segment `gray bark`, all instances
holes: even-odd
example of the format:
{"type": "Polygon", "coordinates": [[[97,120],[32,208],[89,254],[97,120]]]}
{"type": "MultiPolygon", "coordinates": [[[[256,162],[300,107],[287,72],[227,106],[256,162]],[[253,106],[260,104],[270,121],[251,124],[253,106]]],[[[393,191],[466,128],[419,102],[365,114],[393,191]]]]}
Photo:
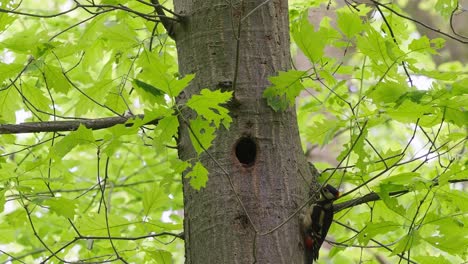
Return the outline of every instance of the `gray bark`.
{"type": "MultiPolygon", "coordinates": [[[[301,147],[294,108],[277,114],[266,103],[262,95],[264,90],[269,84],[268,77],[290,68],[290,50],[287,0],[271,0],[264,4],[265,0],[247,0],[243,2],[226,0],[174,0],[175,12],[185,16],[184,23],[174,27],[181,76],[195,72],[196,76],[188,89],[177,99],[182,103],[203,88],[218,89],[234,89],[234,98],[228,106],[233,122],[229,130],[220,130],[214,143],[208,151],[210,155],[202,154],[201,161],[209,171],[209,178],[206,188],[197,191],[190,187],[188,179],[184,179],[184,197],[185,215],[184,226],[186,251],[186,263],[300,263],[304,260],[299,224],[299,215],[277,230],[267,235],[261,235],[281,223],[297,209],[307,197],[311,176],[301,147]],[[239,38],[239,51],[237,54],[237,38],[239,21],[243,16],[239,38]],[[247,161],[255,151],[255,162],[247,161]],[[226,84],[235,83],[235,87],[229,88],[226,84]],[[245,212],[237,198],[236,193],[245,208],[245,212]],[[236,153],[236,147],[246,149],[236,153]],[[238,73],[235,81],[236,64],[238,73]]],[[[181,127],[179,132],[178,147],[180,158],[187,161],[195,158],[196,154],[190,142],[188,125],[180,118],[181,127]]],[[[193,113],[183,112],[185,118],[193,117],[193,113]]]]}

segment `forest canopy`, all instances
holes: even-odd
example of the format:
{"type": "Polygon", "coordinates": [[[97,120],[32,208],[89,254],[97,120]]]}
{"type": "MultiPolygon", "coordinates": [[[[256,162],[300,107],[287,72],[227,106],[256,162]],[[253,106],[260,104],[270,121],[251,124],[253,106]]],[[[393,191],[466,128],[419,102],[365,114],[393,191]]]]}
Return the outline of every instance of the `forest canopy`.
{"type": "MultiPolygon", "coordinates": [[[[180,22],[184,17],[174,12],[171,1],[159,5],[157,1],[82,1],[78,0],[36,1],[0,0],[0,263],[108,262],[118,260],[127,263],[182,263],[184,258],[182,172],[195,190],[202,190],[210,179],[210,173],[199,159],[180,160],[177,151],[177,140],[180,121],[189,124],[192,144],[198,156],[208,152],[218,131],[229,129],[232,119],[227,108],[234,94],[224,88],[233,83],[220,83],[216,89],[205,88],[179,105],[176,99],[195,78],[195,74],[180,76],[175,42],[167,28],[168,21],[180,22]],[[185,109],[193,111],[195,116],[180,116],[185,109]]],[[[303,152],[320,173],[319,182],[333,184],[343,193],[335,206],[335,218],[321,259],[336,263],[398,263],[462,263],[467,261],[467,193],[468,56],[467,5],[453,0],[408,1],[328,1],[296,0],[289,3],[290,32],[293,69],[268,77],[270,83],[262,95],[269,106],[278,112],[296,108],[303,152]]],[[[259,1],[258,9],[267,5],[268,1],[259,1]]],[[[246,18],[258,10],[244,12],[246,18]]]]}

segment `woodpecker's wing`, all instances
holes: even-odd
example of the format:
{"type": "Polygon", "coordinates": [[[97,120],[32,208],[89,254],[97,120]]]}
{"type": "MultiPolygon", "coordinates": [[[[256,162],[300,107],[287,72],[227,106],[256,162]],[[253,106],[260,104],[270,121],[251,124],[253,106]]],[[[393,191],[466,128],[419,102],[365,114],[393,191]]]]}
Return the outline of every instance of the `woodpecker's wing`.
{"type": "Polygon", "coordinates": [[[323,204],[318,203],[318,204],[313,205],[312,213],[311,217],[312,221],[311,230],[311,236],[313,240],[312,248],[311,248],[313,259],[317,260],[319,256],[319,250],[325,239],[332,222],[333,218],[333,207],[331,203],[323,204]]]}
{"type": "Polygon", "coordinates": [[[325,239],[329,229],[333,220],[333,207],[330,203],[328,207],[323,207],[323,208],[320,212],[321,214],[319,220],[320,218],[320,228],[317,232],[317,234],[319,234],[321,239],[320,244],[321,245],[325,239]]]}

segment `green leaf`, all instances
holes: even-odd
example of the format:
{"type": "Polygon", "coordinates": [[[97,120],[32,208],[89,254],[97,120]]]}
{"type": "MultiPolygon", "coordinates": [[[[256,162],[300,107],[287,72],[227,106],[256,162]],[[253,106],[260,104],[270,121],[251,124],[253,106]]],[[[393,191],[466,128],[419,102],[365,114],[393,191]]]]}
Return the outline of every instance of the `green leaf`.
{"type": "MultiPolygon", "coordinates": [[[[358,133],[360,134],[355,134],[351,136],[351,142],[355,142],[353,147],[352,152],[356,154],[358,158],[356,162],[356,166],[363,172],[366,172],[367,167],[366,160],[368,160],[370,155],[370,153],[364,149],[364,142],[367,137],[368,133],[368,131],[367,127],[364,128],[362,128],[362,131],[358,133]]],[[[340,160],[343,158],[341,154],[340,156],[340,160]]]]}
{"type": "Polygon", "coordinates": [[[341,127],[343,124],[343,122],[339,120],[335,120],[331,119],[332,120],[328,120],[314,123],[307,131],[307,138],[310,142],[315,143],[319,143],[317,144],[323,145],[327,144],[329,141],[333,139],[336,133],[341,127]]]}
{"type": "Polygon", "coordinates": [[[163,191],[159,183],[154,183],[145,189],[143,193],[143,203],[144,215],[146,216],[150,215],[152,211],[159,208],[164,207],[166,206],[168,201],[168,197],[163,191]]]}
{"type": "Polygon", "coordinates": [[[121,5],[125,4],[129,1],[131,0],[102,0],[101,2],[102,4],[115,5],[121,4],[121,5]]]}
{"type": "Polygon", "coordinates": [[[293,38],[298,46],[311,61],[312,62],[317,62],[323,57],[325,45],[326,45],[327,41],[323,33],[324,32],[314,31],[314,26],[310,24],[308,20],[308,12],[304,12],[302,15],[300,20],[292,26],[292,34],[293,38]]]}
{"type": "Polygon", "coordinates": [[[0,89],[0,121],[10,123],[15,123],[16,119],[15,112],[21,108],[19,104],[17,103],[21,101],[21,98],[17,91],[12,88],[8,89],[3,89],[5,90],[0,89]]]}
{"type": "MultiPolygon", "coordinates": [[[[436,256],[432,255],[424,256],[418,255],[420,256],[414,256],[414,260],[418,262],[416,263],[433,264],[452,264],[454,263],[441,255],[436,256]]],[[[445,243],[443,242],[442,242],[440,243],[445,243]]]]}
{"type": "Polygon", "coordinates": [[[44,205],[48,206],[51,211],[56,213],[57,215],[65,217],[73,220],[74,214],[75,216],[76,201],[61,197],[53,197],[55,198],[51,198],[44,201],[44,205]]]}
{"type": "Polygon", "coordinates": [[[461,80],[453,83],[452,90],[452,94],[455,95],[461,95],[468,94],[468,78],[465,78],[461,80]]]}
{"type": "Polygon", "coordinates": [[[38,116],[44,120],[46,120],[50,116],[46,114],[43,111],[49,111],[50,107],[50,99],[45,96],[43,92],[40,88],[35,86],[30,82],[24,82],[21,89],[22,95],[26,98],[28,98],[28,100],[31,104],[35,106],[35,107],[30,110],[35,112],[34,116],[38,116]],[[35,108],[36,108],[41,111],[35,111],[35,108]]]}
{"type": "Polygon", "coordinates": [[[201,162],[198,161],[192,168],[192,170],[186,174],[185,178],[190,178],[190,184],[194,189],[199,190],[203,187],[205,187],[208,180],[208,170],[203,166],[201,162]]]}
{"type": "Polygon", "coordinates": [[[208,149],[211,145],[215,137],[215,127],[211,126],[211,122],[201,118],[202,117],[197,117],[197,119],[190,121],[190,136],[192,144],[198,154],[201,154],[203,151],[208,149]]]}
{"type": "Polygon", "coordinates": [[[398,98],[397,102],[396,100],[397,106],[398,106],[407,99],[411,100],[411,101],[416,103],[423,104],[423,99],[425,99],[429,96],[428,95],[427,91],[415,90],[416,91],[411,91],[407,92],[398,98]]]}
{"type": "Polygon", "coordinates": [[[396,245],[392,252],[392,256],[409,250],[419,244],[420,238],[417,231],[413,229],[413,233],[412,231],[411,234],[404,236],[396,245]]]}
{"type": "MultiPolygon", "coordinates": [[[[6,64],[0,61],[0,80],[4,81],[5,80],[12,79],[22,71],[25,66],[21,64],[14,64],[16,63],[6,64]]],[[[0,92],[1,90],[2,92],[4,83],[1,87],[0,92]]]]}
{"type": "Polygon", "coordinates": [[[71,86],[69,82],[64,75],[61,68],[49,65],[45,65],[44,68],[44,73],[47,80],[48,87],[54,90],[63,94],[67,94],[68,92],[71,88],[71,86]]]}
{"type": "Polygon", "coordinates": [[[403,173],[384,178],[381,182],[380,184],[384,185],[391,184],[403,185],[408,184],[414,181],[414,179],[419,177],[421,176],[420,173],[414,172],[406,172],[404,173],[403,173]]]}
{"type": "Polygon", "coordinates": [[[45,55],[47,55],[51,53],[51,51],[55,50],[56,47],[61,45],[61,43],[59,42],[53,41],[49,41],[51,42],[41,43],[37,46],[36,58],[45,57],[45,55]]]}
{"type": "Polygon", "coordinates": [[[145,252],[148,254],[149,258],[147,259],[148,263],[155,261],[158,264],[165,264],[174,263],[172,259],[172,254],[169,252],[168,251],[155,249],[156,250],[146,250],[145,252]]]}
{"type": "Polygon", "coordinates": [[[220,90],[211,91],[207,89],[202,89],[200,95],[194,95],[187,101],[186,105],[196,111],[198,115],[203,116],[207,120],[214,123],[215,127],[219,128],[221,122],[225,128],[229,128],[229,124],[232,122],[232,118],[230,117],[227,109],[221,105],[227,103],[231,99],[232,95],[232,91],[224,92],[220,90]]]}
{"type": "Polygon", "coordinates": [[[169,84],[167,88],[169,96],[175,97],[179,95],[182,90],[186,88],[195,76],[195,74],[187,74],[181,79],[175,79],[171,80],[170,85],[169,84]]]}
{"type": "MultiPolygon", "coordinates": [[[[463,109],[457,109],[447,108],[445,114],[445,116],[446,120],[460,127],[466,126],[467,123],[468,125],[468,111],[463,109]]],[[[463,100],[465,103],[465,105],[468,105],[468,96],[463,100]]]]}
{"type": "Polygon", "coordinates": [[[449,192],[443,193],[439,193],[439,195],[440,199],[441,199],[447,203],[446,206],[452,208],[453,208],[453,212],[468,212],[468,203],[466,202],[468,199],[468,194],[465,192],[456,190],[452,190],[449,192]]]}
{"type": "Polygon", "coordinates": [[[318,76],[324,80],[327,85],[332,86],[334,86],[330,89],[334,91],[338,90],[341,86],[346,84],[346,81],[343,80],[337,83],[337,79],[333,76],[333,73],[332,73],[327,70],[319,70],[318,72],[317,70],[318,76]]]}
{"type": "Polygon", "coordinates": [[[116,90],[108,93],[106,97],[105,96],[105,101],[104,105],[111,109],[115,112],[120,113],[126,113],[124,112],[128,110],[128,105],[124,102],[128,101],[125,95],[126,94],[119,94],[116,90]]]}
{"type": "Polygon", "coordinates": [[[52,157],[59,160],[61,159],[74,148],[79,145],[83,145],[90,144],[94,143],[95,141],[92,130],[87,128],[81,124],[78,129],[75,131],[70,132],[70,133],[58,142],[51,148],[50,155],[52,157]]]}
{"type": "Polygon", "coordinates": [[[408,100],[406,100],[397,108],[388,110],[388,115],[394,119],[401,122],[406,123],[415,123],[417,119],[422,117],[423,115],[433,113],[433,110],[434,111],[432,107],[428,105],[423,105],[412,102],[408,100]]]}
{"type": "Polygon", "coordinates": [[[46,31],[40,30],[40,23],[30,23],[28,27],[24,28],[18,32],[15,33],[12,37],[4,39],[0,42],[0,47],[10,49],[8,50],[15,51],[21,53],[30,54],[36,51],[38,46],[45,42],[49,42],[46,38],[48,34],[46,31]],[[30,37],[34,35],[36,37],[30,37]]]}
{"type": "MultiPolygon", "coordinates": [[[[93,18],[81,33],[80,31],[80,37],[78,40],[77,46],[89,48],[89,47],[98,44],[102,46],[103,42],[99,40],[106,28],[104,24],[106,21],[111,19],[111,14],[107,13],[108,14],[102,14],[94,19],[93,18]]],[[[89,57],[98,60],[103,58],[101,57],[95,57],[93,53],[93,55],[89,57]]]]}
{"type": "Polygon", "coordinates": [[[91,87],[82,90],[85,94],[79,93],[77,97],[78,99],[74,109],[77,116],[81,116],[93,111],[95,109],[101,109],[101,106],[97,105],[94,101],[100,101],[104,98],[111,92],[111,89],[114,89],[116,84],[113,80],[107,79],[103,79],[99,81],[94,83],[93,83],[91,87]]]}
{"type": "Polygon", "coordinates": [[[164,53],[159,56],[149,51],[145,50],[136,62],[137,66],[142,67],[142,70],[139,74],[137,78],[142,81],[149,85],[153,86],[157,89],[162,91],[171,97],[177,97],[183,89],[188,86],[188,85],[195,76],[194,74],[188,74],[181,79],[177,79],[174,74],[170,74],[171,69],[168,63],[172,62],[173,58],[168,55],[164,53]]]}
{"type": "Polygon", "coordinates": [[[138,41],[136,31],[129,28],[128,24],[119,22],[110,21],[106,21],[105,25],[105,29],[102,33],[101,38],[106,41],[108,41],[112,43],[113,48],[128,48],[135,45],[139,45],[138,41]]]}
{"type": "Polygon", "coordinates": [[[358,240],[360,243],[360,245],[367,245],[370,240],[370,239],[374,239],[379,235],[387,235],[401,228],[401,225],[398,224],[394,222],[388,221],[384,221],[380,222],[370,222],[366,225],[365,229],[361,231],[358,235],[358,240]]]}
{"type": "MultiPolygon", "coordinates": [[[[453,164],[450,168],[439,176],[438,181],[439,185],[444,185],[449,183],[449,180],[454,180],[458,179],[462,180],[468,178],[468,170],[465,169],[462,165],[463,164],[453,164]]],[[[466,138],[466,135],[462,133],[460,133],[462,138],[466,138]]],[[[455,139],[458,141],[460,138],[455,139]]]]}
{"type": "Polygon", "coordinates": [[[349,38],[353,38],[360,32],[361,32],[363,28],[361,19],[355,12],[351,12],[346,10],[345,11],[341,11],[337,12],[337,24],[340,30],[349,38]]]}
{"type": "Polygon", "coordinates": [[[397,198],[389,196],[389,193],[406,189],[401,185],[387,184],[382,184],[380,185],[379,186],[380,190],[378,193],[379,196],[388,208],[402,216],[406,216],[406,211],[404,207],[400,205],[397,198]]]}
{"type": "Polygon", "coordinates": [[[137,79],[133,79],[135,80],[132,83],[133,85],[139,93],[141,98],[157,104],[161,104],[165,103],[164,94],[164,92],[156,87],[150,84],[137,79]]]}
{"type": "Polygon", "coordinates": [[[454,14],[454,10],[457,10],[457,7],[458,1],[448,0],[450,1],[444,0],[437,0],[433,8],[432,9],[444,17],[445,19],[449,19],[450,16],[454,14]]]}
{"type": "Polygon", "coordinates": [[[400,57],[402,53],[393,41],[389,39],[385,39],[382,35],[373,28],[369,26],[366,31],[366,34],[357,36],[357,41],[356,45],[362,53],[370,58],[374,63],[375,71],[380,75],[386,74],[388,75],[392,73],[388,69],[395,69],[396,64],[404,58],[400,57]]]}
{"type": "Polygon", "coordinates": [[[432,54],[438,54],[436,50],[434,49],[433,48],[430,41],[429,40],[426,36],[422,36],[422,37],[418,39],[414,39],[409,45],[408,48],[413,51],[422,52],[424,51],[429,53],[432,54]]]}
{"type": "Polygon", "coordinates": [[[293,106],[296,98],[299,94],[304,88],[301,82],[301,78],[305,77],[308,73],[305,71],[301,71],[291,70],[286,72],[280,71],[278,76],[268,77],[272,85],[266,88],[263,95],[267,100],[268,104],[276,111],[281,111],[285,110],[288,106],[293,106]]]}
{"type": "Polygon", "coordinates": [[[399,83],[388,81],[386,82],[382,82],[380,83],[368,92],[368,97],[372,99],[376,104],[383,103],[392,103],[396,102],[399,98],[407,92],[408,88],[406,85],[403,85],[399,83]]]}
{"type": "Polygon", "coordinates": [[[380,153],[381,158],[385,160],[385,164],[382,162],[376,162],[378,163],[373,162],[369,163],[367,168],[367,172],[372,172],[384,169],[386,166],[389,167],[393,166],[402,159],[400,155],[403,149],[393,150],[390,149],[380,153]]]}
{"type": "Polygon", "coordinates": [[[462,245],[467,245],[468,241],[468,237],[466,235],[466,228],[463,224],[459,224],[456,217],[452,218],[443,218],[433,224],[429,225],[433,231],[433,233],[422,238],[435,247],[450,254],[459,255],[461,256],[466,255],[466,248],[459,246],[462,245]]]}
{"type": "MultiPolygon", "coordinates": [[[[5,207],[6,198],[5,197],[6,188],[0,188],[0,212],[3,212],[5,207]]],[[[1,167],[0,168],[0,172],[2,172],[1,167]]],[[[1,180],[1,176],[0,178],[1,180]]]]}
{"type": "Polygon", "coordinates": [[[446,81],[451,81],[455,80],[458,76],[459,75],[455,72],[448,71],[448,72],[437,70],[418,70],[420,74],[421,74],[427,77],[439,80],[446,81]]]}
{"type": "Polygon", "coordinates": [[[76,226],[80,232],[81,235],[86,236],[107,236],[109,235],[118,237],[122,236],[122,231],[130,224],[123,215],[110,214],[106,217],[104,212],[98,213],[90,213],[81,215],[76,222],[76,226]]]}
{"type": "Polygon", "coordinates": [[[176,116],[172,115],[168,115],[159,120],[157,125],[154,131],[154,134],[153,145],[157,146],[158,144],[159,146],[173,142],[173,140],[177,135],[179,126],[179,122],[176,116]]]}
{"type": "MultiPolygon", "coordinates": [[[[0,12],[0,33],[1,33],[17,19],[17,16],[10,15],[6,12],[0,12]]],[[[0,1],[0,7],[4,7],[9,1],[10,0],[3,0],[5,1],[0,1]]]]}

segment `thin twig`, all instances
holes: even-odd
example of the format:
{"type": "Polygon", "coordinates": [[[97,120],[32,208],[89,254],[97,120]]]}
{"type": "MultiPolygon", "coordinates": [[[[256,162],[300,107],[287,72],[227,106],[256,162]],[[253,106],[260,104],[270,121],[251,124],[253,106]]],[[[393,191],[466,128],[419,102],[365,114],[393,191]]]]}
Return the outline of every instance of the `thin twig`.
{"type": "Polygon", "coordinates": [[[430,30],[445,36],[449,38],[457,41],[461,43],[468,44],[468,41],[463,40],[459,38],[453,36],[440,30],[429,26],[419,21],[408,16],[402,14],[389,7],[386,5],[382,4],[377,1],[373,0],[370,1],[373,3],[377,6],[380,6],[388,10],[398,16],[406,19],[413,22],[418,24],[430,30]]]}

